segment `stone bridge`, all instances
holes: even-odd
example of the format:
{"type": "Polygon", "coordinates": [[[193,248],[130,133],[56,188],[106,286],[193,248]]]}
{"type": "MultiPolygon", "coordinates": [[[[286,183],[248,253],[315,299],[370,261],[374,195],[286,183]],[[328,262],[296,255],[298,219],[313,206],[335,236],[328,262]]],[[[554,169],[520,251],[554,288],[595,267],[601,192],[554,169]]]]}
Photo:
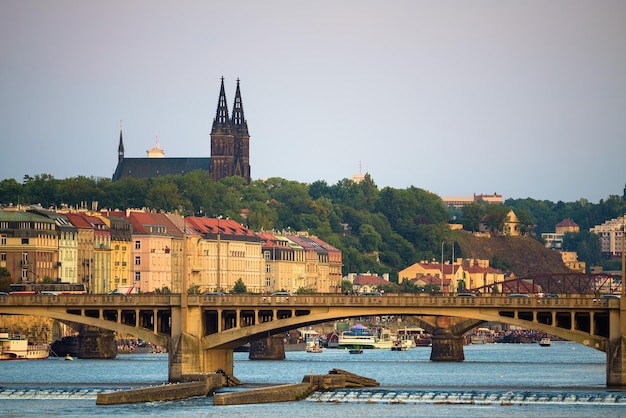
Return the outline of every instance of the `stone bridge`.
{"type": "Polygon", "coordinates": [[[461,337],[464,333],[486,321],[499,322],[547,333],[586,345],[607,353],[607,386],[626,386],[626,316],[621,314],[626,308],[625,299],[596,299],[589,295],[563,295],[559,298],[510,298],[500,295],[465,297],[442,295],[410,294],[375,296],[346,296],[335,294],[322,294],[286,296],[237,295],[209,296],[180,294],[115,296],[90,295],[20,295],[0,296],[0,314],[34,315],[53,318],[67,323],[84,324],[136,337],[169,348],[169,381],[180,381],[185,374],[214,372],[219,368],[232,375],[234,371],[233,348],[245,343],[300,327],[353,317],[388,315],[410,315],[418,317],[421,325],[433,335],[432,360],[449,361],[463,361],[461,337]]]}

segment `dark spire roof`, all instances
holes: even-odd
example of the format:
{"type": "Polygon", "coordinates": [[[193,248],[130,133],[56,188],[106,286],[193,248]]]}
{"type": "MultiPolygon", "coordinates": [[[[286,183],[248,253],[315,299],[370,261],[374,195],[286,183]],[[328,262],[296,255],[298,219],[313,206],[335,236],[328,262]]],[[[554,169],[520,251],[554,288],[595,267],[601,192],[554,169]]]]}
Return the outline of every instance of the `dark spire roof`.
{"type": "Polygon", "coordinates": [[[234,129],[237,134],[242,135],[248,135],[247,123],[245,119],[240,89],[240,81],[241,80],[237,79],[237,84],[236,91],[233,108],[232,119],[232,124],[234,129]]]}
{"type": "Polygon", "coordinates": [[[221,83],[220,94],[219,96],[217,109],[216,116],[214,120],[211,134],[230,134],[230,122],[226,98],[224,84],[224,77],[221,77],[221,83]]]}
{"type": "Polygon", "coordinates": [[[120,121],[120,136],[118,148],[118,162],[121,162],[124,158],[124,148],[122,134],[122,121],[120,121]]]}

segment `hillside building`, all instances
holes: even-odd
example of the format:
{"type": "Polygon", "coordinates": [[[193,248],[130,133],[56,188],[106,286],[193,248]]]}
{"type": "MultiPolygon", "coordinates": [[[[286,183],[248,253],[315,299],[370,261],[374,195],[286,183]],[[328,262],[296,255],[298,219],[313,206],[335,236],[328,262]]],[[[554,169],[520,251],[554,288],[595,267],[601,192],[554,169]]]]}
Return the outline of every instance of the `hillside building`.
{"type": "Polygon", "coordinates": [[[623,236],[626,223],[626,214],[624,216],[607,221],[600,225],[590,228],[590,232],[595,233],[600,239],[602,254],[611,257],[621,257],[624,246],[624,241],[623,236]]]}

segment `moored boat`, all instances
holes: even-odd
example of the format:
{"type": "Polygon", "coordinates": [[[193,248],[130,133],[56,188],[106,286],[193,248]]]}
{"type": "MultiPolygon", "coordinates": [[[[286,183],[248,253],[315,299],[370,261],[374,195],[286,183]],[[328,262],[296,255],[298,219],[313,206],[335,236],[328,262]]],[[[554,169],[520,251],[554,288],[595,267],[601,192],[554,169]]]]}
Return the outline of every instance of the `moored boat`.
{"type": "Polygon", "coordinates": [[[364,348],[371,349],[375,348],[390,349],[392,346],[391,332],[389,330],[382,328],[373,332],[371,332],[365,327],[360,324],[358,324],[350,328],[350,331],[345,331],[340,334],[338,344],[338,348],[364,348]]]}
{"type": "Polygon", "coordinates": [[[25,337],[19,336],[13,336],[3,331],[0,335],[0,360],[26,360],[45,359],[49,357],[49,344],[38,344],[29,342],[25,337]]]}
{"type": "Polygon", "coordinates": [[[551,339],[547,337],[543,337],[545,338],[541,338],[540,342],[539,340],[539,345],[543,347],[546,347],[551,346],[551,339]]]}

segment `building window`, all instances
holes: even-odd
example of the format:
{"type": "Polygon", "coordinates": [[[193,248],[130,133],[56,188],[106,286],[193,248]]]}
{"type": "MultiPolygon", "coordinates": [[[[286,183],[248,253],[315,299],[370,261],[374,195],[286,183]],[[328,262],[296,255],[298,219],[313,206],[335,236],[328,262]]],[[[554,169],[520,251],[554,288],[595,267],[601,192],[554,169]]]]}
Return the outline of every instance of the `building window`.
{"type": "Polygon", "coordinates": [[[135,281],[140,281],[141,279],[141,272],[135,272],[135,281]]]}
{"type": "Polygon", "coordinates": [[[7,253],[0,253],[0,261],[5,262],[6,262],[7,259],[6,254],[7,253]]]}
{"type": "Polygon", "coordinates": [[[23,246],[24,245],[28,245],[29,243],[29,238],[22,238],[21,242],[23,246]]]}
{"type": "Polygon", "coordinates": [[[265,286],[268,287],[271,285],[271,279],[268,277],[266,277],[265,282],[265,286]]]}
{"type": "Polygon", "coordinates": [[[141,249],[141,242],[139,241],[135,241],[135,249],[141,249]]]}
{"type": "Polygon", "coordinates": [[[6,245],[7,241],[7,236],[5,235],[1,235],[0,238],[0,244],[2,245],[6,245]]]}
{"type": "Polygon", "coordinates": [[[141,261],[140,256],[136,256],[135,259],[135,265],[140,265],[141,263],[141,261]]]}
{"type": "Polygon", "coordinates": [[[268,264],[266,264],[265,268],[265,272],[269,273],[270,271],[271,273],[271,266],[268,264]]]}

